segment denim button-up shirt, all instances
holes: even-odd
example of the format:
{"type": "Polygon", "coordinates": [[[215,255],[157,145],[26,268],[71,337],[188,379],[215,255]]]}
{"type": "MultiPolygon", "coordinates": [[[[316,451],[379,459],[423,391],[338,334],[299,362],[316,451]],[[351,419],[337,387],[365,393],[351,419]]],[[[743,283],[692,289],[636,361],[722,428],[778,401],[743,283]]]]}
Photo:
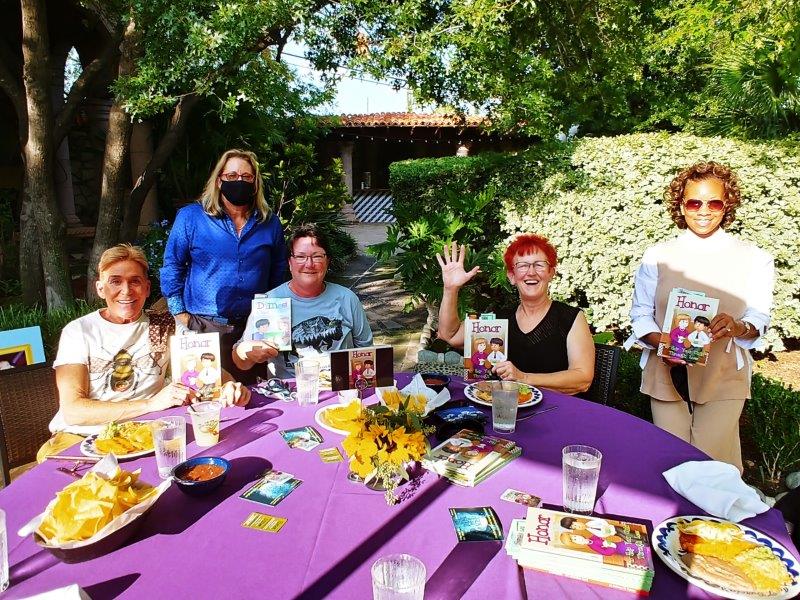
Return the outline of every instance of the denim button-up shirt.
{"type": "Polygon", "coordinates": [[[245,320],[250,311],[252,297],[257,293],[264,293],[284,282],[287,260],[287,249],[280,220],[273,214],[263,223],[256,214],[251,215],[238,238],[232,220],[226,215],[215,217],[206,214],[199,202],[182,208],[178,212],[166,246],[163,266],[160,271],[161,290],[167,301],[170,312],[176,314],[183,312],[232,320],[245,320]]]}

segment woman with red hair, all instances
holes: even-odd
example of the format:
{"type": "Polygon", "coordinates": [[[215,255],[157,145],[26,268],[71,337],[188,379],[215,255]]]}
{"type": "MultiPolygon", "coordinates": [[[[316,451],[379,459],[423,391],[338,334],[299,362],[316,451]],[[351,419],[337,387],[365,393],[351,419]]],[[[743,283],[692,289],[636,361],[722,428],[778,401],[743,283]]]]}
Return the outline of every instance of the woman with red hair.
{"type": "MultiPolygon", "coordinates": [[[[499,377],[570,394],[586,391],[590,387],[594,372],[594,344],[585,316],[579,309],[550,299],[548,287],[556,272],[557,252],[545,237],[533,234],[523,234],[515,238],[505,251],[504,258],[508,280],[518,289],[520,304],[512,314],[499,314],[497,318],[509,318],[507,360],[495,365],[494,370],[499,377]]],[[[453,346],[461,348],[464,344],[464,324],[458,314],[458,292],[481,270],[477,266],[466,272],[464,265],[466,247],[450,243],[437,258],[442,270],[444,292],[439,314],[438,336],[453,346]]]]}

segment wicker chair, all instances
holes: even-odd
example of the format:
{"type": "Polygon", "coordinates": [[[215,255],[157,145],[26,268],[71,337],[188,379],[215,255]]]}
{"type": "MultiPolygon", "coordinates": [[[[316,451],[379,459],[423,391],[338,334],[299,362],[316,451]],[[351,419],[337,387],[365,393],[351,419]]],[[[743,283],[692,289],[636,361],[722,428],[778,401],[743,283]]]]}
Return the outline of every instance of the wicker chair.
{"type": "Polygon", "coordinates": [[[578,395],[579,397],[606,405],[613,395],[616,385],[621,352],[621,348],[602,344],[595,344],[595,367],[594,378],[590,389],[586,392],[578,395]]]}
{"type": "Polygon", "coordinates": [[[35,460],[38,448],[51,436],[47,426],[59,407],[54,372],[50,363],[45,363],[0,371],[0,459],[2,470],[2,487],[10,482],[10,469],[26,464],[35,460]]]}

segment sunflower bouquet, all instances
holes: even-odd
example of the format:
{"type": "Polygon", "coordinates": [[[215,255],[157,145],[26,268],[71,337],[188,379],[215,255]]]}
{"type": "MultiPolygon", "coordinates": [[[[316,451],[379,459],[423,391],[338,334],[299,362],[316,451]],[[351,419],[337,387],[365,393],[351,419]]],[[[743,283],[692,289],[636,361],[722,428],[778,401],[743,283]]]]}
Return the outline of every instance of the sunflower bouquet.
{"type": "Polygon", "coordinates": [[[343,447],[349,458],[350,470],[366,482],[371,481],[386,490],[386,501],[390,506],[398,502],[394,492],[399,482],[409,480],[407,465],[422,459],[428,448],[426,436],[434,429],[424,425],[419,407],[408,398],[403,398],[393,406],[379,405],[365,407],[349,429],[350,433],[343,442],[343,447]]]}

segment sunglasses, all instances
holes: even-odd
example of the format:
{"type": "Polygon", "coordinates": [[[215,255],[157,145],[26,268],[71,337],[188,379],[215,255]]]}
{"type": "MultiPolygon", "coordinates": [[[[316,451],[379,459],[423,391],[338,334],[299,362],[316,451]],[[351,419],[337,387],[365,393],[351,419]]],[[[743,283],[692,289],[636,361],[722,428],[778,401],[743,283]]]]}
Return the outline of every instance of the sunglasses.
{"type": "Polygon", "coordinates": [[[709,210],[713,212],[719,212],[724,210],[726,205],[723,200],[715,199],[704,202],[701,200],[694,199],[684,200],[683,205],[686,210],[693,212],[699,211],[703,204],[707,204],[709,210]]]}

